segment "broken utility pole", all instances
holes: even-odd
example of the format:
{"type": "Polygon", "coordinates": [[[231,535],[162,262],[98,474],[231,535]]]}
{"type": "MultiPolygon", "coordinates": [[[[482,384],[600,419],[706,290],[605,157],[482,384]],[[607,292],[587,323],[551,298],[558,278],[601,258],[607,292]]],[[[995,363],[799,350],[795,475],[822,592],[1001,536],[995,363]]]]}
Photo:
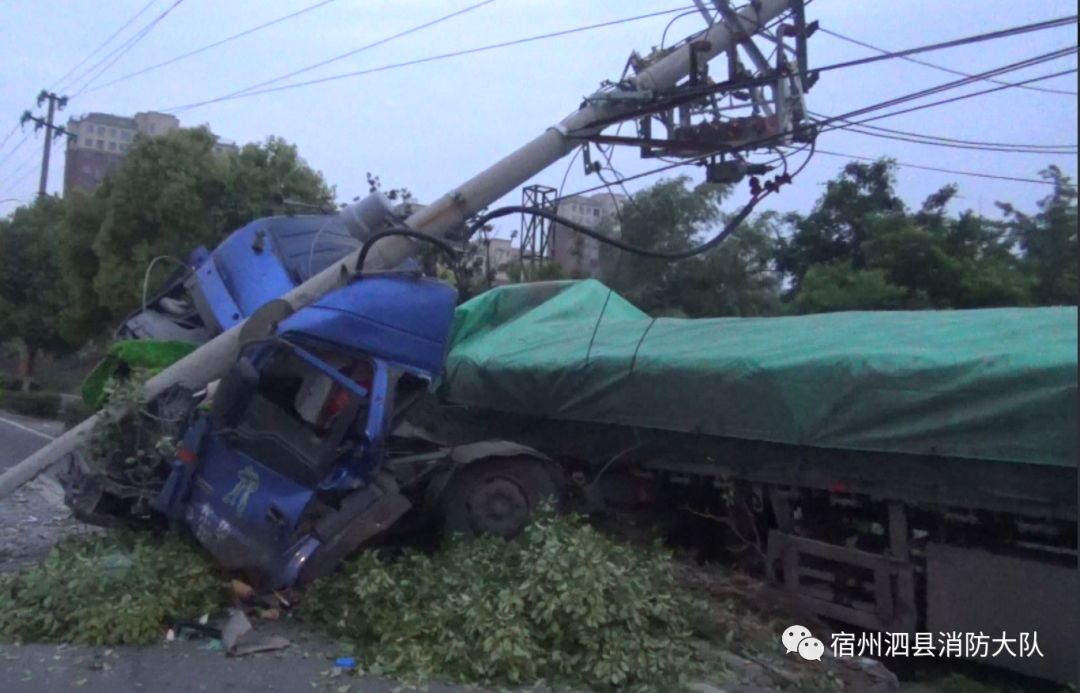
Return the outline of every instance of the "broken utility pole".
{"type": "Polygon", "coordinates": [[[48,170],[51,153],[51,146],[52,140],[62,135],[70,135],[64,127],[53,125],[56,110],[63,110],[67,103],[68,98],[43,89],[39,94],[37,100],[37,104],[40,108],[44,102],[48,101],[47,116],[43,119],[34,115],[28,110],[23,113],[20,119],[21,124],[31,121],[35,123],[35,130],[46,129],[38,194],[40,198],[47,194],[48,170]]]}
{"type": "MultiPolygon", "coordinates": [[[[440,238],[461,227],[470,217],[580,146],[586,138],[599,134],[609,122],[632,117],[639,104],[612,97],[611,89],[601,89],[570,115],[523,146],[411,216],[405,222],[411,229],[440,238]]],[[[700,68],[702,63],[729,50],[796,5],[800,0],[758,0],[743,7],[734,18],[738,26],[719,21],[697,35],[692,43],[686,42],[656,58],[627,80],[638,94],[664,94],[700,68]]],[[[226,331],[146,382],[146,398],[152,399],[178,384],[196,390],[222,377],[238,356],[244,322],[226,331]]],[[[95,414],[0,476],[0,499],[80,447],[98,419],[95,414]]],[[[359,250],[318,274],[282,297],[295,310],[346,284],[356,273],[359,250]]],[[[366,270],[396,268],[414,252],[414,241],[398,236],[384,239],[367,254],[366,270]]]]}

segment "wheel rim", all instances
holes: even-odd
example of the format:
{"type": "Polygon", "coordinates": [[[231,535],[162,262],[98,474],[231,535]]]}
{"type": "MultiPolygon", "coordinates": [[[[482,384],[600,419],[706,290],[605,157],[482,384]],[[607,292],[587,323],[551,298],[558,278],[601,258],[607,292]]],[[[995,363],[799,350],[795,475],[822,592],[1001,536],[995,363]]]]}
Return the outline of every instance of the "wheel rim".
{"type": "Polygon", "coordinates": [[[526,524],[530,511],[530,505],[527,493],[517,482],[506,477],[499,476],[487,478],[470,493],[466,505],[466,509],[469,525],[476,534],[492,534],[505,537],[513,536],[526,524]]]}

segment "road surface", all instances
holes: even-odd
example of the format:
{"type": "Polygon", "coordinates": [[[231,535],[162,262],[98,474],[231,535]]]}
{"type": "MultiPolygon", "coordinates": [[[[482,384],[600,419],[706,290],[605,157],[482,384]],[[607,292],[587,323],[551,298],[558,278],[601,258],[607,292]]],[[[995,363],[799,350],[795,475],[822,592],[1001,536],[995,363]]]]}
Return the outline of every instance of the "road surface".
{"type": "Polygon", "coordinates": [[[0,411],[0,472],[5,471],[41,447],[62,432],[62,426],[57,422],[35,420],[0,411]]]}

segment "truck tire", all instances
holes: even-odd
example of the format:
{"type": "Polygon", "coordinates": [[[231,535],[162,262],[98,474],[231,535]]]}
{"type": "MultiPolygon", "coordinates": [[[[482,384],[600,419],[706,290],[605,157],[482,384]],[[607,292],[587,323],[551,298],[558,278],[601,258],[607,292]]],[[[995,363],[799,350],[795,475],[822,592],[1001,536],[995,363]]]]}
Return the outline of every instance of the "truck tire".
{"type": "Polygon", "coordinates": [[[440,495],[438,507],[445,533],[474,537],[482,535],[491,535],[509,538],[516,536],[529,522],[533,514],[545,502],[549,502],[556,511],[562,504],[560,478],[550,462],[528,457],[479,459],[455,471],[440,495]]]}

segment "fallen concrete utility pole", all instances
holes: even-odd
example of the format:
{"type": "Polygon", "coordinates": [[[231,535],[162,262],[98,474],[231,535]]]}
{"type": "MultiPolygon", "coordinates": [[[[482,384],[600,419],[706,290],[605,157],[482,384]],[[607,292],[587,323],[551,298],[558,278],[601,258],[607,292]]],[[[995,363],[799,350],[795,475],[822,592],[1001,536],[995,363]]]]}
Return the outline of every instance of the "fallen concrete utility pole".
{"type": "MultiPolygon", "coordinates": [[[[461,226],[468,218],[571,152],[581,141],[567,134],[574,131],[578,136],[598,133],[603,127],[586,130],[581,128],[600,119],[611,119],[636,108],[635,104],[602,99],[604,92],[597,92],[598,99],[591,100],[553,127],[406,220],[412,229],[440,237],[461,226]]],[[[668,91],[689,74],[695,60],[708,60],[725,51],[742,37],[755,35],[760,28],[789,9],[792,0],[760,0],[745,6],[739,15],[742,31],[734,36],[725,23],[715,23],[699,41],[708,41],[709,47],[692,59],[690,44],[686,43],[639,73],[633,80],[638,90],[668,91]]],[[[242,324],[221,334],[191,354],[146,382],[146,395],[150,400],[176,384],[197,390],[222,376],[238,356],[242,324]]],[[[0,476],[0,500],[82,446],[97,420],[95,414],[0,476]]],[[[305,306],[346,283],[354,273],[359,251],[318,274],[283,297],[295,310],[305,306]]],[[[400,237],[391,237],[377,244],[367,258],[366,269],[393,268],[413,253],[413,242],[400,237]]]]}

